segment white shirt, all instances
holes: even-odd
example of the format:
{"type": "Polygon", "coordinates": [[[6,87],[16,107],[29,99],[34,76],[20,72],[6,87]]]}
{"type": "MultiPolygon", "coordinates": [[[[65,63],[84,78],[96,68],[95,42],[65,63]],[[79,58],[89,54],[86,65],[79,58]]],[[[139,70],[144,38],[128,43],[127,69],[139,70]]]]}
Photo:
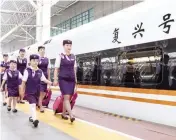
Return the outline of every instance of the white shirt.
{"type": "MultiPolygon", "coordinates": [[[[55,68],[60,68],[61,58],[62,57],[60,53],[59,56],[57,56],[55,63],[55,68]]],[[[76,59],[76,55],[75,57],[75,60],[74,67],[77,67],[76,59]]],[[[70,61],[68,57],[67,56],[67,60],[69,60],[70,61]]]]}
{"type": "Polygon", "coordinates": [[[51,65],[49,57],[48,60],[48,69],[51,69],[51,65]]]}
{"type": "MultiPolygon", "coordinates": [[[[3,80],[7,80],[7,72],[5,72],[3,78],[3,80]]],[[[23,78],[22,74],[19,72],[18,78],[21,79],[23,78]]],[[[9,72],[9,74],[10,74],[10,73],[9,72]]]]}
{"type": "MultiPolygon", "coordinates": [[[[28,71],[25,69],[22,80],[26,82],[28,78],[28,71]]],[[[46,79],[46,78],[43,73],[42,71],[42,75],[40,79],[41,81],[45,81],[46,79]]],[[[30,66],[30,67],[32,70],[34,69],[30,66]]]]}

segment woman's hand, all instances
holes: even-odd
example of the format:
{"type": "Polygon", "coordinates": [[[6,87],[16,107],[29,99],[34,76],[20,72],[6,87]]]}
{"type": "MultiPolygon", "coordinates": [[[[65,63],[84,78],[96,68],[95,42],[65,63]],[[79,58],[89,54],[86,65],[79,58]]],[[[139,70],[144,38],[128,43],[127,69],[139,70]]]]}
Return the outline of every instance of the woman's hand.
{"type": "Polygon", "coordinates": [[[49,84],[48,83],[47,88],[48,91],[51,90],[51,85],[49,84]]]}
{"type": "Polygon", "coordinates": [[[50,77],[49,79],[48,77],[48,81],[51,81],[50,77]]]}

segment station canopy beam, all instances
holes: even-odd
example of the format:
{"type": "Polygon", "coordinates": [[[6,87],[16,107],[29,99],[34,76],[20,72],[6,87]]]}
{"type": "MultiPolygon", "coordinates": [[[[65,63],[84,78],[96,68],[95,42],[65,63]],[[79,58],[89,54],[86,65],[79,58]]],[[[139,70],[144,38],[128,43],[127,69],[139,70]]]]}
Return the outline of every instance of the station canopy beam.
{"type": "Polygon", "coordinates": [[[35,4],[33,0],[28,0],[31,5],[37,10],[38,8],[37,4],[35,4]]]}
{"type": "MultiPolygon", "coordinates": [[[[42,27],[42,25],[21,25],[21,27],[42,27]]],[[[1,26],[17,26],[17,24],[1,24],[1,26]]]]}
{"type": "Polygon", "coordinates": [[[25,24],[28,20],[36,15],[36,12],[33,13],[33,14],[26,19],[22,21],[19,25],[15,25],[17,26],[10,30],[10,31],[0,38],[0,42],[1,42],[6,38],[20,27],[25,24]]]}
{"type": "Polygon", "coordinates": [[[21,14],[32,14],[32,12],[29,12],[25,11],[27,12],[23,11],[18,11],[8,10],[2,9],[1,8],[0,13],[12,14],[16,13],[21,14]]]}
{"type": "Polygon", "coordinates": [[[35,38],[23,28],[21,27],[20,27],[23,31],[33,39],[35,40],[35,38]]]}
{"type": "Polygon", "coordinates": [[[13,36],[26,39],[32,39],[26,36],[24,36],[13,34],[12,33],[13,36]]]}

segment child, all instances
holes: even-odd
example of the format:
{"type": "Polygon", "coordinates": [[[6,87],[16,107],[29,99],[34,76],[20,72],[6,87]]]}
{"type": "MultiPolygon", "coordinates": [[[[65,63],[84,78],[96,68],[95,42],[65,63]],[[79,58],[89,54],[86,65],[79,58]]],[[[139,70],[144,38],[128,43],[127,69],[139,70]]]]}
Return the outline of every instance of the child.
{"type": "MultiPolygon", "coordinates": [[[[5,105],[7,104],[5,100],[6,99],[5,96],[6,98],[5,91],[5,83],[3,87],[2,85],[2,95],[3,100],[2,98],[3,102],[3,106],[7,106],[5,105]]],[[[1,75],[1,84],[2,84],[3,78],[4,72],[5,74],[5,69],[6,69],[5,65],[1,64],[1,73],[0,71],[1,75]]]]}
{"type": "MultiPolygon", "coordinates": [[[[3,54],[3,60],[1,63],[5,67],[5,71],[6,69],[9,69],[9,62],[8,59],[9,59],[9,57],[8,54],[3,54]]],[[[5,91],[4,91],[5,96],[7,96],[8,92],[7,92],[7,84],[6,83],[4,84],[4,89],[5,91]]],[[[5,97],[6,98],[6,97],[5,97]]]]}
{"type": "MultiPolygon", "coordinates": [[[[40,46],[39,45],[38,50],[40,57],[39,65],[38,66],[42,71],[47,79],[50,80],[50,67],[51,69],[50,64],[50,60],[46,57],[45,56],[45,48],[44,46],[40,46]]],[[[43,113],[44,113],[44,111],[43,107],[42,102],[46,94],[47,90],[47,84],[43,82],[41,82],[40,88],[40,92],[39,103],[38,103],[40,108],[40,112],[43,113]]]]}
{"type": "Polygon", "coordinates": [[[3,81],[1,87],[1,92],[3,89],[3,87],[6,81],[7,81],[7,85],[8,97],[9,97],[8,101],[8,105],[7,110],[10,111],[11,111],[11,104],[13,100],[13,110],[12,110],[15,114],[17,111],[16,106],[18,95],[19,97],[19,87],[18,89],[19,83],[19,79],[22,79],[22,76],[20,72],[16,69],[17,67],[17,62],[14,60],[10,60],[10,68],[6,70],[3,77],[3,81]]]}
{"type": "Polygon", "coordinates": [[[26,98],[28,101],[30,105],[31,113],[31,117],[29,117],[29,121],[33,123],[34,127],[37,127],[39,122],[37,119],[36,112],[36,104],[38,103],[38,99],[40,94],[40,82],[42,81],[50,85],[53,83],[46,79],[41,69],[38,68],[39,58],[39,56],[34,54],[32,55],[30,55],[30,67],[27,68],[24,72],[22,84],[23,90],[24,92],[24,87],[26,87],[25,90],[26,98]]]}
{"type": "Polygon", "coordinates": [[[4,65],[7,70],[9,67],[8,54],[3,54],[3,61],[0,63],[4,65]]]}
{"type": "MultiPolygon", "coordinates": [[[[17,68],[20,72],[23,76],[23,74],[25,69],[26,69],[27,65],[27,58],[25,58],[25,49],[20,49],[19,52],[19,56],[17,58],[17,68]]],[[[18,98],[18,103],[24,104],[26,102],[23,102],[21,97],[18,98]]],[[[19,87],[21,93],[22,88],[21,83],[22,85],[22,80],[19,81],[19,87]]]]}

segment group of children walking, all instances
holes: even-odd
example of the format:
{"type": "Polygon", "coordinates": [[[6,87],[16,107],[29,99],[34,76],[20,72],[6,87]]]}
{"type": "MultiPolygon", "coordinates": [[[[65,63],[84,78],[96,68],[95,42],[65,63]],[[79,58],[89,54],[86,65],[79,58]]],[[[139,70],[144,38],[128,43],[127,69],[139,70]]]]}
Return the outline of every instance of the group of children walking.
{"type": "MultiPolygon", "coordinates": [[[[12,59],[8,62],[8,55],[4,53],[3,57],[4,61],[1,64],[1,87],[0,87],[3,97],[3,105],[6,106],[7,103],[7,111],[17,112],[16,105],[18,100],[19,103],[25,103],[21,101],[24,97],[29,103],[31,114],[29,121],[33,123],[34,127],[37,127],[39,122],[37,118],[36,111],[36,107],[39,106],[41,114],[45,112],[43,108],[42,103],[47,91],[47,86],[51,87],[52,83],[50,80],[50,62],[48,58],[44,57],[45,53],[45,46],[39,46],[38,49],[39,55],[34,54],[30,55],[29,60],[25,59],[25,50],[20,48],[18,59],[12,59]],[[5,100],[8,95],[7,102],[5,100]]],[[[72,44],[72,40],[64,40],[63,42],[64,52],[56,58],[54,76],[54,86],[58,86],[59,81],[59,85],[63,98],[64,98],[63,105],[62,119],[68,120],[68,117],[66,115],[66,110],[69,114],[71,123],[76,120],[73,116],[70,103],[70,100],[74,93],[76,93],[77,87],[76,65],[76,61],[75,56],[71,54],[72,44]]]]}
{"type": "MultiPolygon", "coordinates": [[[[29,102],[31,112],[31,116],[29,117],[29,121],[33,123],[34,127],[37,127],[39,122],[36,115],[36,105],[40,104],[39,105],[42,110],[42,105],[38,102],[39,98],[40,97],[40,101],[44,99],[41,97],[44,97],[47,90],[47,85],[51,86],[52,82],[46,79],[45,72],[47,72],[49,67],[49,63],[48,58],[45,58],[44,55],[41,57],[38,55],[34,54],[30,55],[29,60],[27,63],[27,59],[23,56],[25,56],[25,51],[24,49],[20,49],[19,53],[19,57],[15,60],[16,59],[10,59],[12,60],[8,61],[8,55],[4,53],[3,57],[4,61],[2,61],[1,66],[1,89],[3,100],[3,106],[7,106],[7,110],[10,111],[12,110],[13,114],[17,112],[16,105],[18,100],[20,102],[18,103],[23,103],[21,99],[23,99],[25,95],[26,100],[29,102]],[[46,71],[42,71],[42,69],[39,69],[38,65],[42,67],[43,66],[45,70],[46,71]],[[40,96],[40,93],[42,89],[42,95],[40,96]],[[42,61],[44,59],[47,61],[42,61]],[[30,63],[30,66],[27,64],[30,63]],[[6,101],[6,97],[7,99],[7,104],[6,101]]],[[[41,45],[38,50],[40,52],[44,53],[45,48],[41,45]]],[[[45,111],[41,110],[42,114],[45,111]]]]}

